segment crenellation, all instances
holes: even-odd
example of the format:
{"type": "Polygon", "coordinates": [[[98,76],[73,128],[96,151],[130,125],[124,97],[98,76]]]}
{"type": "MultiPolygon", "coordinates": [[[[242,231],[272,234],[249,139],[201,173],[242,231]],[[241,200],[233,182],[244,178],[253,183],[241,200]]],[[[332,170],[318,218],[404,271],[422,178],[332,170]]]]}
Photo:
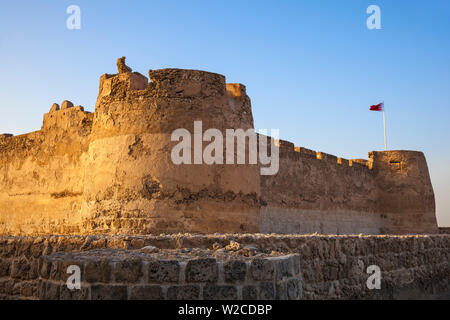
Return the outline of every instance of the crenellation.
{"type": "Polygon", "coordinates": [[[360,169],[364,168],[368,168],[369,167],[365,164],[368,162],[363,162],[359,160],[361,159],[350,159],[349,162],[349,166],[353,168],[357,168],[360,169]]]}
{"type": "Polygon", "coordinates": [[[295,152],[294,145],[294,144],[288,141],[282,140],[275,140],[274,145],[279,148],[279,156],[282,157],[288,157],[293,156],[295,152]]]}
{"type": "Polygon", "coordinates": [[[64,100],[61,105],[61,108],[59,109],[64,110],[74,107],[73,103],[71,101],[65,100],[64,100]]]}
{"type": "Polygon", "coordinates": [[[316,158],[321,160],[325,160],[331,163],[336,164],[337,164],[337,159],[339,159],[335,156],[327,153],[321,152],[317,152],[316,154],[316,158]]]}
{"type": "Polygon", "coordinates": [[[314,158],[316,158],[317,154],[316,151],[312,150],[302,147],[295,147],[299,149],[294,150],[299,153],[302,156],[314,158]]]}
{"type": "Polygon", "coordinates": [[[352,164],[355,163],[359,163],[365,166],[368,166],[369,162],[368,160],[364,159],[351,159],[352,164]]]}
{"type": "MultiPolygon", "coordinates": [[[[94,114],[90,112],[84,110],[84,106],[73,106],[73,103],[71,107],[62,108],[58,110],[44,114],[43,124],[41,130],[47,131],[51,129],[55,129],[58,128],[64,130],[68,130],[72,131],[79,130],[75,128],[86,127],[91,127],[93,119],[94,114]]],[[[90,132],[90,128],[88,131],[90,132]]]]}
{"type": "Polygon", "coordinates": [[[240,100],[244,99],[247,95],[246,92],[246,86],[242,84],[238,83],[226,83],[226,89],[227,93],[229,96],[234,98],[240,100]]]}
{"type": "Polygon", "coordinates": [[[52,113],[60,110],[60,108],[59,104],[55,103],[54,102],[49,111],[49,113],[52,113]]]}
{"type": "Polygon", "coordinates": [[[342,167],[346,167],[350,166],[349,164],[349,160],[344,158],[339,157],[338,156],[337,161],[338,164],[344,166],[342,167]]]}

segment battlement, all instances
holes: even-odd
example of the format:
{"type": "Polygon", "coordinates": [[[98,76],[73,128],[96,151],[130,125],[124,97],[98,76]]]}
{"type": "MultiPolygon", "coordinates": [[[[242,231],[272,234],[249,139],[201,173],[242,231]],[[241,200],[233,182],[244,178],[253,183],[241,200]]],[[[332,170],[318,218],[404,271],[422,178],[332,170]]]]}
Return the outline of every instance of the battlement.
{"type": "MultiPolygon", "coordinates": [[[[324,152],[320,152],[301,147],[294,146],[294,144],[288,141],[282,140],[277,140],[273,143],[279,148],[279,154],[281,158],[288,158],[295,159],[299,161],[303,158],[310,159],[316,159],[334,165],[343,167],[347,167],[355,169],[365,169],[369,170],[372,168],[371,161],[363,159],[353,159],[349,160],[329,154],[324,152]]],[[[268,143],[268,154],[270,154],[270,146],[268,143]]]]}
{"type": "Polygon", "coordinates": [[[84,107],[80,106],[74,106],[70,101],[64,101],[61,108],[56,104],[54,104],[48,113],[44,114],[43,124],[41,130],[46,131],[53,129],[72,130],[72,131],[85,126],[90,128],[92,125],[93,117],[93,113],[84,111],[84,107]]]}
{"type": "MultiPolygon", "coordinates": [[[[132,234],[192,232],[201,233],[225,232],[252,233],[256,232],[297,233],[388,233],[437,232],[433,191],[425,158],[422,152],[407,151],[369,152],[369,159],[347,159],[297,146],[286,140],[273,140],[279,155],[279,172],[271,176],[260,176],[260,165],[174,164],[171,158],[171,151],[177,142],[171,140],[173,131],[182,128],[194,133],[194,122],[202,120],[203,131],[214,127],[223,133],[229,128],[246,130],[254,128],[251,104],[244,85],[237,83],[227,83],[224,76],[206,71],[175,69],[149,70],[149,78],[127,67],[124,56],[117,61],[118,74],[105,74],[100,77],[99,90],[94,113],[88,112],[66,100],[59,105],[55,103],[44,116],[41,130],[15,137],[9,134],[0,134],[0,234],[28,235],[43,234],[87,234],[91,233],[132,234]]],[[[271,153],[273,138],[269,138],[267,154],[271,153]]]]}

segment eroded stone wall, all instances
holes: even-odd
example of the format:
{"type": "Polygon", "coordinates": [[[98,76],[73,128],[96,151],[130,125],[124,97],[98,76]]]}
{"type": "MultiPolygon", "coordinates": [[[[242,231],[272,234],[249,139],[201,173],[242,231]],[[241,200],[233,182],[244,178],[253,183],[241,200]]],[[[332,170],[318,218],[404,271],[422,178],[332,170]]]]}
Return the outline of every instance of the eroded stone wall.
{"type": "Polygon", "coordinates": [[[4,299],[228,299],[417,299],[449,298],[450,293],[450,235],[418,236],[337,236],[285,235],[176,235],[144,236],[0,237],[0,297],[4,299]],[[69,291],[63,284],[68,275],[65,270],[72,264],[81,266],[82,290],[69,291]],[[378,265],[381,270],[381,290],[369,290],[365,284],[369,276],[365,271],[369,265],[378,265]],[[255,251],[249,256],[239,256],[238,252],[217,250],[217,247],[226,247],[232,240],[255,251]],[[147,246],[153,246],[159,249],[159,255],[146,253],[147,246]]]}
{"type": "Polygon", "coordinates": [[[87,158],[93,114],[88,112],[84,112],[82,106],[59,110],[53,110],[45,115],[41,130],[27,134],[0,138],[0,234],[67,234],[80,232],[81,223],[80,212],[84,187],[84,176],[85,162],[87,158]]]}
{"type": "Polygon", "coordinates": [[[261,176],[261,194],[262,200],[260,223],[260,232],[289,233],[352,234],[356,233],[377,234],[386,232],[382,219],[376,210],[377,194],[377,188],[372,173],[368,167],[358,162],[350,162],[325,153],[320,153],[304,148],[296,148],[292,143],[285,141],[280,141],[280,170],[275,176],[261,176]]]}

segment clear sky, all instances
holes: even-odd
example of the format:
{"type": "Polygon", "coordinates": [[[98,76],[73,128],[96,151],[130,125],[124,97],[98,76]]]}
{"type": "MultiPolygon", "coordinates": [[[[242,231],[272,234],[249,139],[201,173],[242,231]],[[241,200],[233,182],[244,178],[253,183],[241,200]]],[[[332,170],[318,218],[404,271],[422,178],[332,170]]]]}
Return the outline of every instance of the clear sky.
{"type": "Polygon", "coordinates": [[[115,60],[124,54],[133,70],[147,75],[148,69],[172,67],[207,70],[225,75],[228,82],[244,83],[251,98],[256,128],[279,128],[281,138],[305,147],[348,158],[367,158],[367,151],[384,149],[382,117],[381,113],[367,111],[370,105],[385,101],[388,131],[388,149],[422,150],[426,155],[436,196],[439,225],[450,225],[450,0],[370,1],[324,1],[199,0],[185,1],[125,1],[77,0],[69,1],[3,0],[0,15],[0,57],[2,73],[0,80],[0,131],[16,134],[39,130],[43,114],[49,110],[53,102],[60,103],[66,99],[93,112],[100,74],[116,72],[115,60]],[[374,4],[381,8],[381,30],[370,30],[366,27],[367,7],[374,4]],[[81,8],[81,30],[68,30],[66,8],[73,3],[81,8]]]}

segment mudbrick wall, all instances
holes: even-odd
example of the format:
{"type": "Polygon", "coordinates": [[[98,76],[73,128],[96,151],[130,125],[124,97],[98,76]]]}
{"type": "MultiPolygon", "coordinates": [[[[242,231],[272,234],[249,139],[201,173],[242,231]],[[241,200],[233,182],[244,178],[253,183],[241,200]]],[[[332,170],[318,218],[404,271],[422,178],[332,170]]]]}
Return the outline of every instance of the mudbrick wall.
{"type": "Polygon", "coordinates": [[[250,234],[198,235],[180,234],[153,236],[62,236],[40,237],[0,237],[0,297],[4,299],[381,299],[450,298],[450,235],[384,236],[362,236],[277,235],[250,234]],[[78,265],[81,271],[81,290],[69,290],[65,284],[69,276],[66,272],[68,265],[78,265]],[[366,283],[369,276],[365,271],[369,265],[378,265],[381,271],[381,289],[368,290],[366,283]]]}
{"type": "Polygon", "coordinates": [[[280,159],[279,172],[272,176],[261,176],[259,164],[191,164],[176,165],[171,160],[171,151],[178,141],[170,141],[173,130],[183,128],[193,133],[194,121],[201,120],[204,131],[213,127],[223,133],[227,129],[250,129],[254,127],[250,100],[243,85],[226,83],[223,75],[196,70],[165,69],[149,71],[149,79],[135,71],[101,75],[98,96],[94,113],[85,112],[81,106],[76,107],[66,101],[60,106],[54,105],[44,118],[41,130],[20,136],[0,135],[0,235],[96,234],[149,234],[187,232],[199,233],[232,232],[355,234],[377,234],[438,233],[433,191],[425,158],[422,152],[408,151],[371,152],[368,160],[348,160],[298,147],[289,142],[279,141],[280,159]]]}

